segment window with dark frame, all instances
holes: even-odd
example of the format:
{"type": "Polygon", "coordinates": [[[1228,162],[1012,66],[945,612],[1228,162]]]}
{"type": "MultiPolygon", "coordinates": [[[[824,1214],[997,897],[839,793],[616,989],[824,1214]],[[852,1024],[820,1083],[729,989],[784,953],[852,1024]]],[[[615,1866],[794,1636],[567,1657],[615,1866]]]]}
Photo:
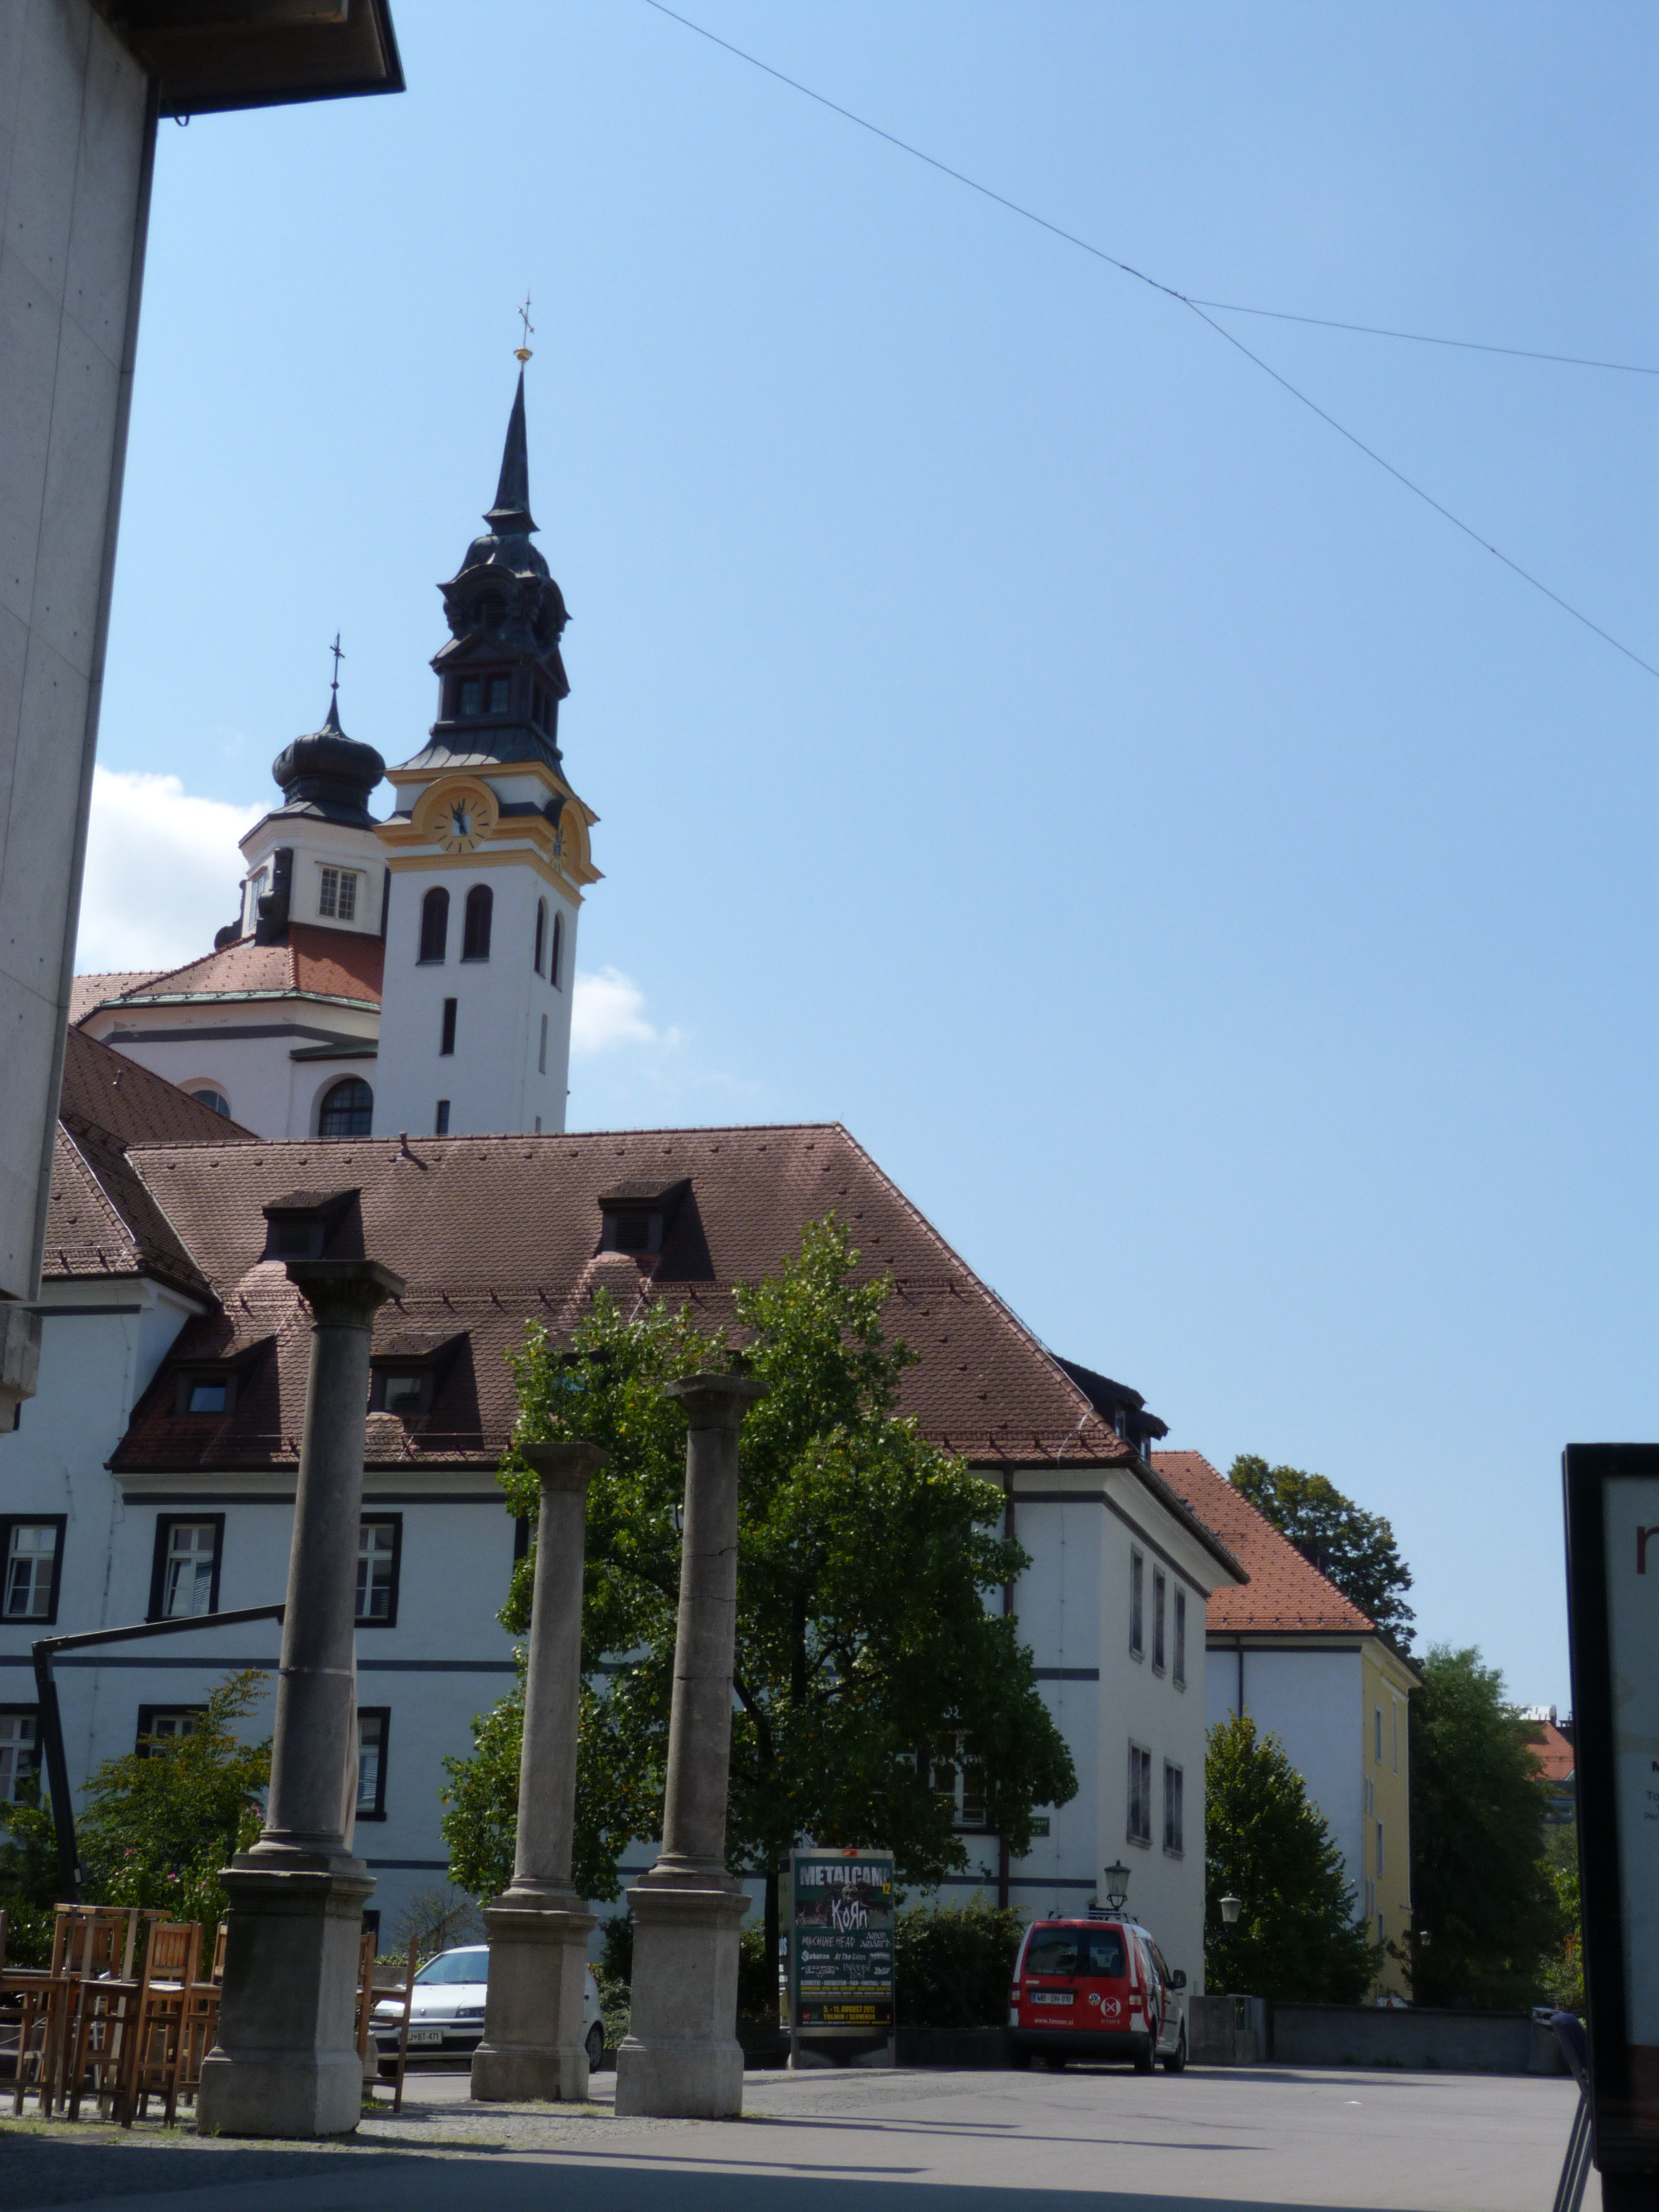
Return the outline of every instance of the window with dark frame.
{"type": "Polygon", "coordinates": [[[450,1131],[451,1103],[447,1098],[436,1101],[434,1118],[434,1135],[445,1137],[450,1131]]]}
{"type": "Polygon", "coordinates": [[[1181,1856],[1184,1851],[1184,1774],[1182,1768],[1166,1760],[1164,1765],[1164,1850],[1170,1856],[1181,1856]]]}
{"type": "Polygon", "coordinates": [[[489,959],[493,915],[493,893],[489,885],[479,884],[472,886],[467,893],[465,903],[463,945],[461,956],[462,961],[482,962],[489,959]]]}
{"type": "Polygon", "coordinates": [[[1176,1685],[1185,1687],[1186,1680],[1186,1639],[1187,1600],[1184,1589],[1177,1586],[1174,1597],[1174,1643],[1172,1679],[1176,1685]]]}
{"type": "Polygon", "coordinates": [[[224,1516],[158,1516],[149,1620],[191,1618],[218,1610],[218,1592],[222,1559],[224,1516]]]}
{"type": "Polygon", "coordinates": [[[452,996],[443,1000],[440,1051],[441,1057],[453,1055],[455,1050],[458,1000],[452,996]]]}
{"type": "Polygon", "coordinates": [[[1161,1569],[1155,1568],[1153,1574],[1153,1632],[1152,1663],[1155,1672],[1162,1673],[1165,1670],[1166,1653],[1166,1639],[1167,1577],[1161,1569]]]}
{"type": "Polygon", "coordinates": [[[535,927],[532,966],[538,975],[544,971],[548,910],[545,898],[540,898],[538,902],[535,927]]]}
{"type": "Polygon", "coordinates": [[[185,1370],[179,1374],[174,1412],[181,1415],[223,1415],[234,1409],[236,1378],[227,1371],[185,1370]]]}
{"type": "Polygon", "coordinates": [[[1144,1601],[1145,1563],[1140,1550],[1132,1548],[1130,1565],[1130,1602],[1129,1648],[1132,1656],[1141,1657],[1144,1651],[1144,1601]]]}
{"type": "Polygon", "coordinates": [[[38,1708],[33,1705],[0,1705],[0,1804],[15,1802],[21,1786],[40,1775],[40,1754],[38,1708]]]}
{"type": "Polygon", "coordinates": [[[492,714],[506,714],[510,708],[510,679],[503,675],[489,678],[489,711],[492,714]]]}
{"type": "Polygon", "coordinates": [[[549,979],[554,988],[562,989],[562,916],[556,911],[553,914],[549,967],[549,979]]]}
{"type": "Polygon", "coordinates": [[[356,1816],[358,1820],[384,1819],[390,1708],[357,1708],[358,1782],[356,1816]]]}
{"type": "Polygon", "coordinates": [[[1128,1842],[1149,1846],[1152,1840],[1152,1754],[1150,1749],[1131,1741],[1128,1750],[1128,1812],[1126,1832],[1128,1842]]]}
{"type": "Polygon", "coordinates": [[[333,1085],[323,1097],[319,1111],[319,1136],[326,1139],[367,1137],[372,1133],[373,1092],[370,1085],[360,1077],[350,1077],[333,1085]]]}
{"type": "Polygon", "coordinates": [[[204,1705],[140,1705],[138,1714],[135,1748],[139,1756],[149,1756],[155,1745],[179,1741],[194,1733],[201,1715],[208,1709],[204,1705]]]}
{"type": "Polygon", "coordinates": [[[364,1518],[361,1522],[356,1598],[356,1625],[361,1627],[395,1627],[397,1624],[402,1518],[401,1515],[364,1518]]]}
{"type": "Polygon", "coordinates": [[[66,1516],[0,1518],[0,1559],[3,1559],[3,1583],[0,1585],[0,1620],[49,1625],[56,1620],[66,1522],[66,1516]]]}
{"type": "Polygon", "coordinates": [[[419,961],[422,964],[441,964],[446,961],[449,899],[449,892],[440,885],[428,890],[422,900],[419,961]]]}
{"type": "Polygon", "coordinates": [[[480,678],[462,679],[458,687],[458,713],[461,718],[477,717],[483,710],[483,684],[480,678]]]}

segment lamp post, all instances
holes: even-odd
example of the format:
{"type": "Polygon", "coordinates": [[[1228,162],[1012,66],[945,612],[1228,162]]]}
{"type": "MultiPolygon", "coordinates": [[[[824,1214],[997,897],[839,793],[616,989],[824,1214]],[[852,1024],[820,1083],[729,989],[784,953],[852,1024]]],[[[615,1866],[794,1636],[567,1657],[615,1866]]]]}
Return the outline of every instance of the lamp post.
{"type": "Polygon", "coordinates": [[[1219,1906],[1224,1923],[1231,1927],[1237,1923],[1242,1907],[1242,1899],[1235,1894],[1229,1893],[1219,1899],[1219,1906]]]}
{"type": "Polygon", "coordinates": [[[1126,1905],[1130,1875],[1129,1867],[1120,1860],[1103,1869],[1107,1905],[1111,1911],[1121,1911],[1126,1905]]]}

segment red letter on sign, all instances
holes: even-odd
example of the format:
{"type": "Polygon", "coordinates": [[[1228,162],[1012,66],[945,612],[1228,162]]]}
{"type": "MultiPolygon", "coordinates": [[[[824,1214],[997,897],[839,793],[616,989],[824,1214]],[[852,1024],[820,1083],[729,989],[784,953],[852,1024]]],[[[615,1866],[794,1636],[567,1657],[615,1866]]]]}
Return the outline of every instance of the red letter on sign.
{"type": "Polygon", "coordinates": [[[1647,1549],[1649,1539],[1659,1534],[1659,1525],[1637,1529],[1637,1571],[1639,1575],[1645,1575],[1647,1569],[1647,1549]]]}

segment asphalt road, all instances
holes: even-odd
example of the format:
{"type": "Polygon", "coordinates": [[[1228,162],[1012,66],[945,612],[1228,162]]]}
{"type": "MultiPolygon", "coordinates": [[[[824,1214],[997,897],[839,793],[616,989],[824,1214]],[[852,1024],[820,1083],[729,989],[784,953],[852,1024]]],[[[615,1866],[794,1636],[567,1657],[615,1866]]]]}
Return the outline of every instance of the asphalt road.
{"type": "MultiPolygon", "coordinates": [[[[147,2128],[122,2141],[86,2128],[0,2129],[0,2203],[14,2212],[56,2204],[220,2212],[1224,2212],[1234,2207],[1320,2208],[1328,2212],[1548,2212],[1577,2092],[1559,2079],[1195,2068],[1179,2077],[1073,2069],[1062,2074],[858,2073],[750,2075],[743,2120],[726,2123],[617,2120],[608,2109],[612,2075],[599,2075],[590,2107],[472,2106],[464,2075],[412,2077],[404,2114],[368,2120],[350,2146],[330,2150],[204,2143],[147,2128]]],[[[1586,2212],[1601,2203],[1593,2177],[1586,2212]]]]}

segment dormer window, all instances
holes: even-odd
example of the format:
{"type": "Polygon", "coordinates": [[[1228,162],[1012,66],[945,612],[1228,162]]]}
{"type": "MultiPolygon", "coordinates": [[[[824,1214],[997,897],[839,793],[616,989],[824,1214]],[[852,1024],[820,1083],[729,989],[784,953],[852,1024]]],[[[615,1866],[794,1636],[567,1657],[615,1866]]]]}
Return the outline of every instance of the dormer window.
{"type": "Polygon", "coordinates": [[[215,1370],[185,1370],[178,1376],[175,1413],[183,1416],[227,1415],[234,1409],[236,1376],[224,1367],[215,1370]]]}
{"type": "Polygon", "coordinates": [[[264,1209],[267,1223],[267,1237],[262,1258],[265,1261],[301,1261],[324,1257],[329,1240],[358,1194],[354,1188],[332,1191],[296,1191],[267,1203],[264,1209]]]}
{"type": "Polygon", "coordinates": [[[422,1372],[389,1373],[385,1377],[384,1410],[390,1413],[404,1415],[417,1413],[422,1410],[428,1379],[422,1372]]]}
{"type": "Polygon", "coordinates": [[[491,714],[504,714],[508,711],[510,696],[510,679],[506,677],[495,677],[489,680],[489,710],[491,714]]]}
{"type": "Polygon", "coordinates": [[[655,1254],[662,1249],[667,1228],[690,1182],[684,1178],[665,1186],[649,1182],[624,1183],[599,1197],[602,1221],[599,1249],[636,1254],[655,1254]]]}
{"type": "Polygon", "coordinates": [[[320,917],[347,921],[355,920],[358,878],[356,872],[325,866],[320,871],[319,912],[320,917]]]}
{"type": "Polygon", "coordinates": [[[430,1413],[445,1376],[465,1342],[465,1332],[414,1331],[400,1331],[371,1357],[369,1411],[407,1419],[430,1413]]]}
{"type": "Polygon", "coordinates": [[[483,712],[483,686],[481,678],[463,679],[459,687],[459,715],[463,718],[477,717],[483,712]]]}

